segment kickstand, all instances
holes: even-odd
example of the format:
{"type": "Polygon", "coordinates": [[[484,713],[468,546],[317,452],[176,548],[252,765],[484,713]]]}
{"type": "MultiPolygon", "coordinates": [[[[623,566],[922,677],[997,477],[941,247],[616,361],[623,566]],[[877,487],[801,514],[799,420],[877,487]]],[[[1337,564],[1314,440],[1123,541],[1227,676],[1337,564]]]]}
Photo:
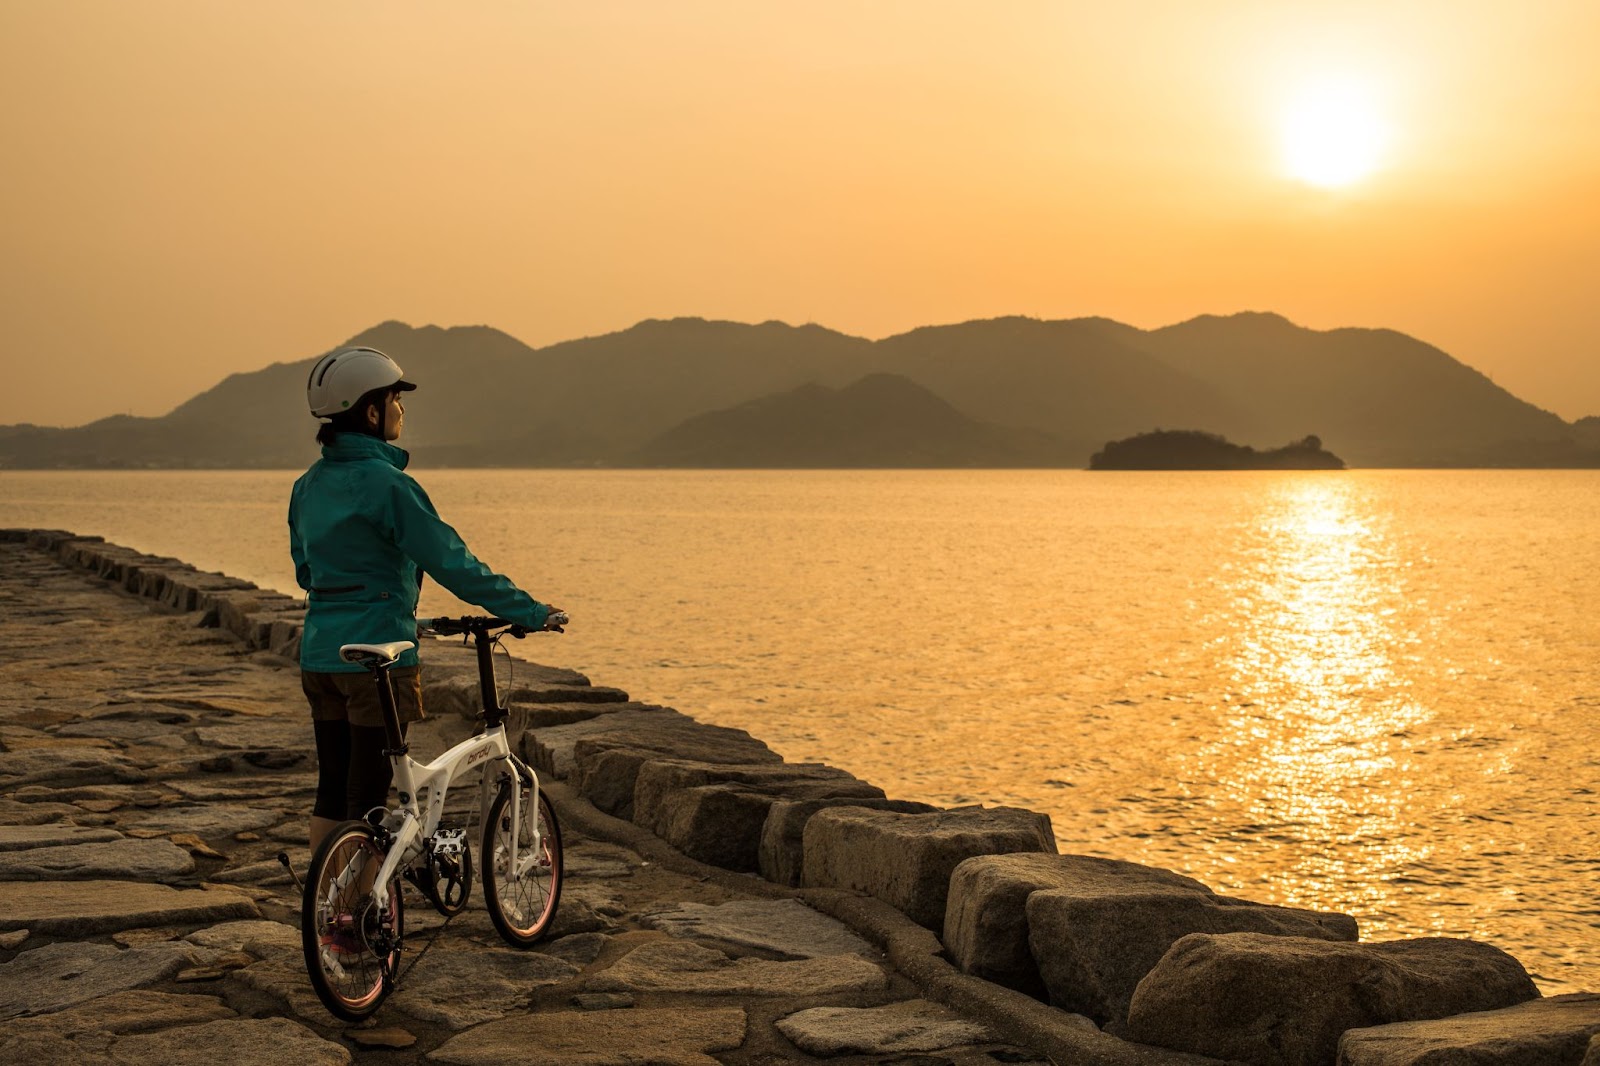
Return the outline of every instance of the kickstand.
{"type": "Polygon", "coordinates": [[[277,860],[286,870],[300,892],[304,893],[304,885],[300,877],[293,868],[286,852],[281,851],[276,856],[277,860]]]}

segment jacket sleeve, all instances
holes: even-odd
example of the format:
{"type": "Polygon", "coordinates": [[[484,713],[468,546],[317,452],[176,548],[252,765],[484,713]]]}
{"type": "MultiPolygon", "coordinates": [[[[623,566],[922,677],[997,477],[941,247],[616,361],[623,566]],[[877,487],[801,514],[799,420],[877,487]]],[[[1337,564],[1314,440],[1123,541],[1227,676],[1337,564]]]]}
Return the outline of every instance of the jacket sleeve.
{"type": "Polygon", "coordinates": [[[423,489],[411,478],[402,474],[392,480],[384,498],[381,520],[397,545],[430,576],[459,599],[476,605],[493,614],[535,629],[542,629],[552,609],[521,590],[508,578],[491,570],[472,554],[456,531],[441,519],[423,489]]]}
{"type": "Polygon", "coordinates": [[[297,584],[308,593],[312,586],[312,578],[310,568],[299,533],[296,520],[296,501],[291,497],[288,513],[288,521],[291,557],[294,564],[297,584]]]}

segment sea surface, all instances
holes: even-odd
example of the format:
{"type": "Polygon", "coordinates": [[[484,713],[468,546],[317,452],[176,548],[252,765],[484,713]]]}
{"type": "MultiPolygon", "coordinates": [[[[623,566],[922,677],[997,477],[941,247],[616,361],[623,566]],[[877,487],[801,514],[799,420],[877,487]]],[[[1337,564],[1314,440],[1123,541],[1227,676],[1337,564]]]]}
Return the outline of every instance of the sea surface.
{"type": "MultiPolygon", "coordinates": [[[[1378,471],[1294,473],[487,471],[415,471],[444,515],[484,560],[574,617],[567,634],[535,637],[516,650],[713,722],[746,728],[792,760],[825,760],[909,800],[1021,805],[1050,814],[1062,851],[1115,857],[1181,870],[1230,895],[1355,914],[1367,940],[1444,934],[1487,940],[1521,959],[1547,994],[1600,988],[1600,471],[1378,471]]],[[[0,472],[0,526],[66,528],[295,592],[283,511],[294,472],[0,472]]],[[[449,594],[430,586],[423,613],[460,611],[449,594]]]]}

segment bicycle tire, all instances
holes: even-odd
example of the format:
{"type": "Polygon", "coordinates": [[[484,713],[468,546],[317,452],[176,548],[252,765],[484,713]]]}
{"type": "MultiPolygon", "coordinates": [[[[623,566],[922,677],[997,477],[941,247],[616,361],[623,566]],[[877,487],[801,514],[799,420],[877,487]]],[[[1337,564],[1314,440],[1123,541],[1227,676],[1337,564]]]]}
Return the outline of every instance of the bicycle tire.
{"type": "Polygon", "coordinates": [[[341,823],[324,839],[312,857],[305,881],[301,915],[302,946],[307,969],[314,992],[333,1015],[348,1021],[361,1021],[376,1011],[392,989],[399,962],[403,933],[403,904],[399,874],[388,885],[390,908],[381,914],[374,909],[370,889],[361,887],[362,871],[381,864],[386,855],[374,828],[363,821],[341,823]]]}
{"type": "Polygon", "coordinates": [[[518,836],[522,838],[517,848],[512,847],[509,811],[513,785],[510,779],[503,781],[487,815],[481,854],[481,877],[484,900],[489,916],[498,933],[509,945],[527,950],[549,932],[558,908],[564,867],[558,821],[547,796],[540,791],[537,806],[541,852],[521,879],[511,876],[531,844],[534,819],[526,817],[533,790],[529,783],[520,784],[524,815],[518,836]]]}

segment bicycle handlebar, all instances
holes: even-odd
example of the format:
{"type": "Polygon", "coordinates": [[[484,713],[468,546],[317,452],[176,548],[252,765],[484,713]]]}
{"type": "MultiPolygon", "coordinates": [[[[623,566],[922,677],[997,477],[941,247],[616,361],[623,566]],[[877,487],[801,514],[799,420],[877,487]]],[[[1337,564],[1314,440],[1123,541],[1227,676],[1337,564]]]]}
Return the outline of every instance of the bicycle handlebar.
{"type": "MultiPolygon", "coordinates": [[[[464,615],[457,617],[418,618],[417,623],[420,630],[427,630],[442,636],[469,634],[487,636],[493,630],[507,630],[515,639],[523,639],[533,629],[500,617],[464,615]]],[[[551,611],[544,629],[560,632],[570,620],[564,611],[551,611]]]]}

